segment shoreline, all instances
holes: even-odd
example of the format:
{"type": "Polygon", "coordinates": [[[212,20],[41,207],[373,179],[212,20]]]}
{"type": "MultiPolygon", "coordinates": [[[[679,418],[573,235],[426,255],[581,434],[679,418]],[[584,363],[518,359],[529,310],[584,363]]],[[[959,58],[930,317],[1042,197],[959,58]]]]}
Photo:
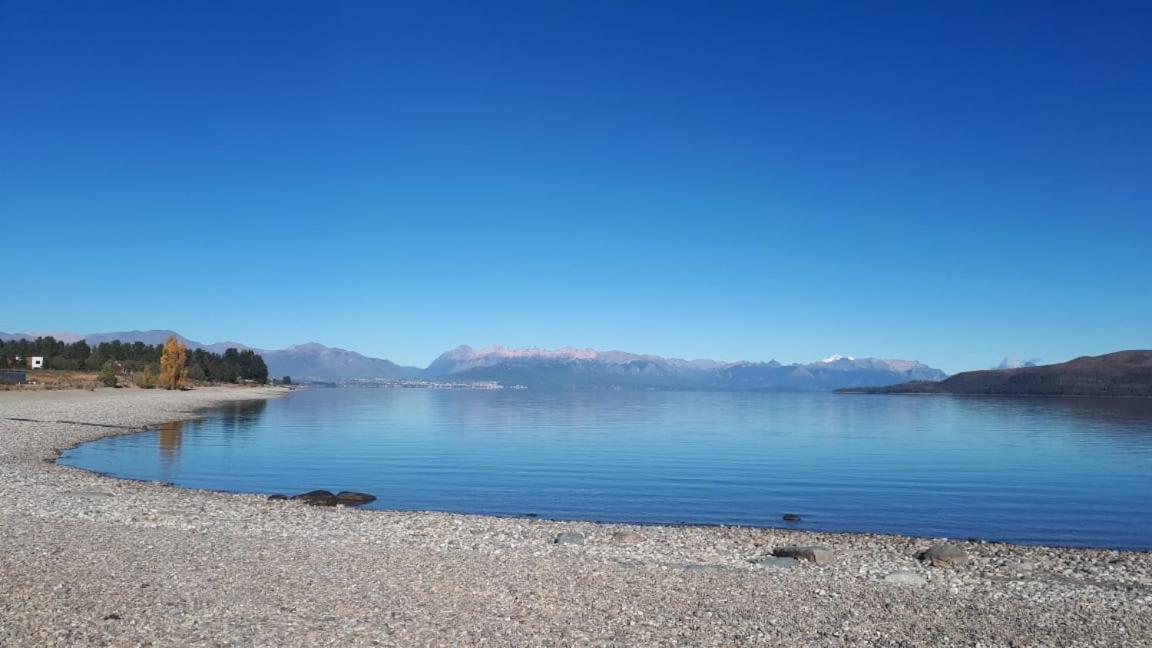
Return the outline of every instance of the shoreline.
{"type": "Polygon", "coordinates": [[[605,523],[433,512],[313,508],[297,502],[268,501],[266,496],[181,488],[119,478],[54,463],[60,452],[83,442],[178,419],[194,418],[229,402],[276,397],[289,390],[245,387],[186,391],[0,392],[0,534],[5,538],[0,567],[0,642],[37,645],[103,643],[459,643],[540,644],[555,643],[827,645],[909,643],[1139,645],[1152,641],[1152,552],[961,542],[971,561],[960,568],[923,567],[913,556],[934,543],[918,537],[760,527],[605,523]],[[825,544],[833,552],[833,563],[765,567],[750,562],[788,544],[825,544]],[[554,544],[560,533],[582,533],[583,544],[554,544]],[[613,534],[639,534],[626,543],[613,534]]]}
{"type": "MultiPolygon", "coordinates": [[[[1107,551],[1130,553],[1152,553],[1152,545],[1140,548],[1030,543],[971,536],[965,538],[877,532],[862,530],[822,530],[802,529],[786,526],[687,522],[651,522],[626,520],[620,521],[579,518],[564,518],[533,514],[508,514],[478,513],[431,509],[376,508],[361,506],[356,510],[380,513],[417,513],[435,515],[454,515],[515,520],[531,520],[561,523],[586,523],[603,526],[660,527],[700,529],[738,529],[767,530],[794,533],[815,533],[827,536],[871,536],[895,538],[910,541],[938,542],[945,541],[979,545],[998,545],[1041,549],[1107,551]]],[[[102,478],[145,484],[156,484],[172,488],[224,494],[268,497],[274,493],[192,487],[142,478],[127,477],[81,467],[57,463],[64,453],[81,445],[104,438],[156,431],[128,426],[70,422],[74,424],[123,430],[100,435],[78,441],[69,446],[55,450],[52,459],[59,468],[81,472],[102,478]]],[[[282,397],[302,388],[301,387],[224,387],[225,390],[242,389],[257,390],[256,394],[248,398],[232,398],[199,406],[189,412],[192,416],[161,421],[147,425],[158,425],[175,421],[190,421],[212,412],[229,403],[264,400],[282,397]],[[265,395],[270,390],[273,394],[265,395]]],[[[885,395],[919,395],[954,396],[958,394],[910,394],[882,394],[885,395]]],[[[202,387],[198,389],[220,389],[220,387],[202,387]]],[[[278,493],[290,497],[297,493],[278,493]]],[[[979,396],[971,393],[960,396],[979,396]]]]}

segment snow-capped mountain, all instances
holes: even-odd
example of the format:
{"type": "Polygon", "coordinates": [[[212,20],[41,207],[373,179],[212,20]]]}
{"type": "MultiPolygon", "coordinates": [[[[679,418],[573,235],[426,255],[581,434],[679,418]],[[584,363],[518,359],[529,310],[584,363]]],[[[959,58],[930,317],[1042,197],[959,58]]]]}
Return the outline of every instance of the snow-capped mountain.
{"type": "Polygon", "coordinates": [[[923,380],[943,380],[945,373],[916,361],[836,356],[808,364],[783,365],[777,362],[724,362],[712,360],[688,360],[616,351],[601,351],[583,348],[540,349],[494,346],[477,349],[464,345],[443,353],[423,372],[427,377],[482,380],[560,389],[624,389],[628,388],[746,390],[822,390],[890,384],[894,381],[923,380]]]}
{"type": "Polygon", "coordinates": [[[1038,358],[1031,358],[1022,360],[1012,356],[1007,356],[994,368],[999,370],[1006,369],[1015,369],[1025,367],[1029,367],[1040,366],[1044,364],[1042,359],[1038,358]]]}

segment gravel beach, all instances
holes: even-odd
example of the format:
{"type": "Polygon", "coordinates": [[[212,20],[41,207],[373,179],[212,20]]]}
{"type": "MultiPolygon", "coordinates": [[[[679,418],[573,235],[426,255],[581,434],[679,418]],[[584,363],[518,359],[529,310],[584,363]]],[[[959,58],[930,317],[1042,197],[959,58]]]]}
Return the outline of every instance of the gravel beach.
{"type": "Polygon", "coordinates": [[[103,389],[91,391],[0,392],[0,645],[515,645],[1152,646],[1152,553],[1044,548],[952,541],[957,547],[935,552],[940,566],[926,566],[916,556],[942,540],[859,534],[824,534],[771,529],[638,526],[314,507],[295,501],[269,501],[265,496],[214,493],[109,478],[53,464],[57,451],[86,440],[196,415],[200,409],[229,400],[276,397],[286,392],[271,388],[206,388],[185,392],[103,389]],[[827,551],[795,551],[800,560],[769,556],[785,546],[826,546],[827,551]]]}

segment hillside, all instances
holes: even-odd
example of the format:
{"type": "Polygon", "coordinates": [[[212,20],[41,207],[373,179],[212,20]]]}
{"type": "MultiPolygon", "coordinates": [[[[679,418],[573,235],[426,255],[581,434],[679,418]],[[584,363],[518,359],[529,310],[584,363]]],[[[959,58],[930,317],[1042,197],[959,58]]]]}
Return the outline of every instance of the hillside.
{"type": "Polygon", "coordinates": [[[1152,397],[1152,350],[1128,350],[1097,356],[1086,356],[1058,364],[958,373],[940,382],[916,381],[887,386],[837,390],[842,392],[883,394],[922,393],[982,395],[1102,396],[1133,396],[1152,397]]]}
{"type": "Polygon", "coordinates": [[[307,343],[280,350],[261,350],[272,376],[289,375],[298,380],[336,380],[412,378],[420,373],[420,369],[400,366],[386,359],[368,357],[349,350],[328,347],[317,343],[307,343]]]}
{"type": "Polygon", "coordinates": [[[299,380],[334,380],[410,378],[420,373],[420,369],[400,366],[386,359],[368,357],[349,350],[329,347],[313,342],[275,350],[254,348],[238,342],[225,341],[206,344],[188,338],[172,330],[135,330],[127,331],[82,334],[67,332],[0,333],[0,340],[31,340],[44,336],[70,343],[82,340],[93,346],[105,342],[118,341],[128,343],[140,342],[149,345],[162,344],[172,335],[191,349],[202,349],[220,355],[230,348],[255,351],[265,359],[270,377],[278,378],[287,375],[299,380]]]}

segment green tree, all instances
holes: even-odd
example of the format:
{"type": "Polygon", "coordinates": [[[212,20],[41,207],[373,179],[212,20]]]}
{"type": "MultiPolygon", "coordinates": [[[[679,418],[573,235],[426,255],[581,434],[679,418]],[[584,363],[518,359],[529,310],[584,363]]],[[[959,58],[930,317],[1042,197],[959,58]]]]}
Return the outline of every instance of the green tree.
{"type": "Polygon", "coordinates": [[[97,376],[98,381],[107,387],[115,387],[117,384],[117,377],[114,368],[110,362],[103,366],[97,376]]]}

